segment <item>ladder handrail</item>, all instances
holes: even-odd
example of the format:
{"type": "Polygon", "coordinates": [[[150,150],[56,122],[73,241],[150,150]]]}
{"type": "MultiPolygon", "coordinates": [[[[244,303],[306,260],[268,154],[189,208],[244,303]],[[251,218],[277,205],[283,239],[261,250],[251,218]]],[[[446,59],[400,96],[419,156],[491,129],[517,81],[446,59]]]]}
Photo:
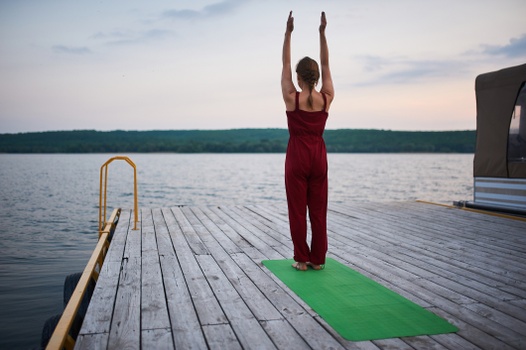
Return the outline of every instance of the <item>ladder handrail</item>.
{"type": "Polygon", "coordinates": [[[100,173],[100,181],[99,204],[99,237],[102,233],[102,231],[106,223],[106,215],[107,193],[108,165],[116,160],[124,160],[133,168],[134,172],[134,226],[133,230],[137,230],[138,216],[137,174],[136,164],[129,158],[125,156],[116,156],[109,159],[101,166],[100,173]],[[103,180],[103,169],[104,171],[104,183],[103,180]]]}
{"type": "Polygon", "coordinates": [[[115,229],[121,213],[121,208],[114,210],[108,222],[103,229],[96,246],[72,294],[46,347],[46,350],[52,350],[73,349],[76,341],[70,336],[69,332],[82,302],[91,280],[97,281],[100,272],[110,245],[109,238],[115,229]]]}

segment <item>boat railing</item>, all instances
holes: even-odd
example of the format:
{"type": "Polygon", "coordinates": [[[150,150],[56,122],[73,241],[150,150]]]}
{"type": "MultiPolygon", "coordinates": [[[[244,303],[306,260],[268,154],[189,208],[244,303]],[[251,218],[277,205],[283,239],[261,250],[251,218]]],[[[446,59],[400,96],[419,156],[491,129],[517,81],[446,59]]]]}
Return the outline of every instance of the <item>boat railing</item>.
{"type": "Polygon", "coordinates": [[[108,168],[109,164],[116,160],[124,160],[133,168],[134,174],[134,230],[137,230],[138,216],[137,172],[136,166],[134,162],[129,158],[125,156],[117,156],[109,159],[101,166],[100,173],[100,181],[99,204],[99,235],[101,234],[103,227],[105,227],[106,220],[107,200],[107,190],[108,172],[108,168]]]}

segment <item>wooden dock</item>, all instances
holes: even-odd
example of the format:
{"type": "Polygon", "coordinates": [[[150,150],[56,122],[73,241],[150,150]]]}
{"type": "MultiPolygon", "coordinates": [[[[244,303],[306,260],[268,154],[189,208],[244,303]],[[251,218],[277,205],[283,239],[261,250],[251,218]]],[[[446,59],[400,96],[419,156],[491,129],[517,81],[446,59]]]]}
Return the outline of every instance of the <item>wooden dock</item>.
{"type": "Polygon", "coordinates": [[[342,338],[311,309],[262,265],[261,260],[291,258],[291,252],[286,205],[183,207],[140,210],[140,231],[134,231],[130,210],[123,210],[76,345],[77,349],[389,349],[526,349],[526,222],[452,208],[416,202],[329,204],[329,256],[337,260],[444,318],[459,328],[458,333],[357,342],[351,342],[342,338]]]}

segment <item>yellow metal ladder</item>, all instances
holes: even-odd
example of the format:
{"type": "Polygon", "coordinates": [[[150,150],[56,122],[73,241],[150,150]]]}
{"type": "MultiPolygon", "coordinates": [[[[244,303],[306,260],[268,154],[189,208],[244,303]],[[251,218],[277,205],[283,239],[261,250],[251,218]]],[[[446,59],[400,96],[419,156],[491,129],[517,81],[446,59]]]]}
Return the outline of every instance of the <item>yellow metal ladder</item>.
{"type": "Polygon", "coordinates": [[[137,172],[135,163],[132,160],[125,156],[117,156],[111,158],[104,163],[101,167],[100,172],[100,182],[99,205],[99,236],[106,223],[107,194],[108,168],[109,164],[116,160],[123,160],[127,162],[133,168],[134,172],[134,230],[137,230],[138,216],[138,206],[137,183],[137,172]]]}
{"type": "Polygon", "coordinates": [[[108,180],[108,165],[116,160],[125,160],[134,170],[134,230],[137,230],[138,216],[137,175],[135,164],[128,157],[118,156],[110,159],[103,164],[100,171],[99,217],[99,240],[78,282],[46,347],[46,350],[74,349],[75,341],[69,334],[69,332],[91,279],[97,281],[103,263],[110,244],[110,236],[115,228],[120,217],[121,209],[115,209],[109,219],[106,221],[107,178],[108,180]]]}

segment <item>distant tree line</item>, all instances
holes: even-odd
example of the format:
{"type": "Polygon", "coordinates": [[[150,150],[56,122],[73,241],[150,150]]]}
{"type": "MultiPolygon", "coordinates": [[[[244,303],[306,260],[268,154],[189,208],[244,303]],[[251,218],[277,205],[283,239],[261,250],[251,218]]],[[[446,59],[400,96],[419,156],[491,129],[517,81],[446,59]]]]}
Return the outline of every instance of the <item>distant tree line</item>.
{"type": "MultiPolygon", "coordinates": [[[[137,153],[160,152],[187,153],[282,153],[286,151],[289,132],[285,129],[232,129],[228,130],[182,130],[160,131],[105,131],[85,130],[0,134],[0,153],[137,153]]],[[[329,152],[354,153],[432,152],[439,153],[473,153],[475,144],[475,131],[404,131],[349,129],[325,130],[324,137],[329,152]]]]}

